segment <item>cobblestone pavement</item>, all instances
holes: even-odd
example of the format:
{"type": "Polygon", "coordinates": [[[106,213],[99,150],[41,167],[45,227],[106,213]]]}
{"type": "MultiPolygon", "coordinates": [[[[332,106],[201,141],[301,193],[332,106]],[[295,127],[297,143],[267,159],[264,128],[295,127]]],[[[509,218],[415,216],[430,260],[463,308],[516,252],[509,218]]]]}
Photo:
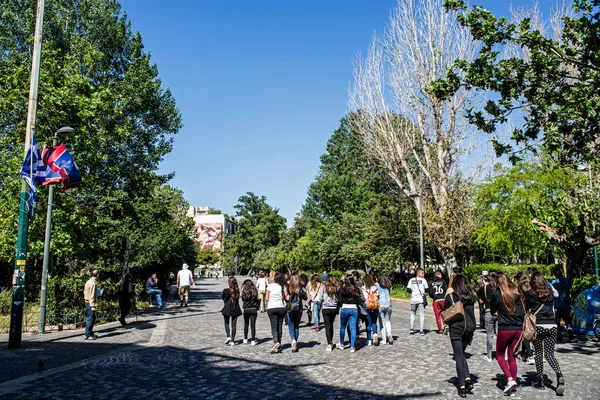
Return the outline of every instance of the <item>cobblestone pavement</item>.
{"type": "MultiPolygon", "coordinates": [[[[102,336],[96,341],[83,341],[81,331],[57,334],[53,337],[25,337],[23,350],[0,350],[0,363],[3,367],[0,382],[0,398],[21,399],[68,399],[83,398],[106,399],[128,398],[165,399],[209,398],[222,399],[308,398],[316,396],[322,399],[385,399],[457,398],[454,382],[456,374],[448,338],[429,331],[424,337],[408,335],[409,305],[405,302],[394,302],[392,328],[396,340],[394,345],[361,347],[356,353],[341,351],[325,352],[325,330],[315,331],[303,323],[300,330],[299,353],[291,353],[289,337],[285,326],[283,352],[271,356],[270,327],[266,313],[259,315],[257,326],[258,346],[243,345],[243,318],[239,319],[235,346],[226,346],[222,317],[220,294],[226,283],[225,279],[200,282],[192,293],[191,306],[184,309],[173,303],[161,312],[146,313],[140,325],[132,324],[123,328],[108,324],[96,330],[102,336]],[[46,359],[46,371],[35,372],[38,359],[46,359]]],[[[557,356],[566,378],[566,399],[600,399],[600,343],[592,339],[578,338],[572,344],[558,344],[557,356]]],[[[503,381],[497,362],[488,363],[481,358],[485,348],[485,333],[478,332],[471,347],[469,363],[473,378],[476,383],[473,398],[501,398],[503,381]]],[[[535,367],[519,362],[522,383],[514,399],[546,399],[556,396],[551,388],[541,391],[530,386],[535,367]]],[[[434,329],[433,315],[427,310],[426,328],[434,329]]],[[[0,345],[4,345],[8,338],[0,337],[0,345]]],[[[550,380],[556,379],[548,366],[550,380]]],[[[363,345],[367,337],[362,332],[363,345]]]]}

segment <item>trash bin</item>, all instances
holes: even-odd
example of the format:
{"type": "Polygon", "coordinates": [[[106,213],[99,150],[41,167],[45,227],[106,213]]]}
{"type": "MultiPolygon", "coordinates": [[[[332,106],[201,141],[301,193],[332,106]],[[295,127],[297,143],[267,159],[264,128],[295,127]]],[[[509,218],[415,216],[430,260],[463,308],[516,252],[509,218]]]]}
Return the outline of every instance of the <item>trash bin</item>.
{"type": "Polygon", "coordinates": [[[595,320],[595,314],[600,312],[600,286],[595,286],[585,290],[578,295],[574,303],[573,328],[574,332],[582,333],[588,335],[593,335],[593,327],[595,320]]]}

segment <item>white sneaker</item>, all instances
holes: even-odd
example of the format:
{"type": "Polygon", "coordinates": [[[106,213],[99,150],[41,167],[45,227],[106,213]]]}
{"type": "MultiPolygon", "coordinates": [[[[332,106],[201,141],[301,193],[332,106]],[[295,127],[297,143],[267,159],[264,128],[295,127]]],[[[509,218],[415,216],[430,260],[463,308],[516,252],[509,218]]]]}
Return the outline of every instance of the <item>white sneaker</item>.
{"type": "Polygon", "coordinates": [[[248,340],[247,339],[243,339],[243,344],[248,344],[248,340]]]}
{"type": "Polygon", "coordinates": [[[504,389],[504,394],[505,396],[509,396],[513,393],[517,386],[517,385],[516,381],[512,380],[510,380],[504,389]]]}
{"type": "Polygon", "coordinates": [[[333,345],[328,345],[326,349],[326,352],[332,352],[333,348],[333,345]]]}
{"type": "Polygon", "coordinates": [[[250,344],[252,345],[250,346],[255,346],[256,345],[256,341],[254,340],[252,340],[250,344]]]}
{"type": "Polygon", "coordinates": [[[226,346],[228,344],[230,344],[231,340],[231,338],[227,338],[225,342],[226,346]]]}
{"type": "Polygon", "coordinates": [[[482,359],[483,357],[483,361],[484,360],[488,362],[492,362],[494,360],[486,355],[483,355],[482,359]]]}
{"type": "Polygon", "coordinates": [[[336,343],[336,349],[340,350],[344,350],[344,345],[342,343],[338,343],[337,345],[336,343]]]}
{"type": "Polygon", "coordinates": [[[369,340],[368,342],[368,346],[373,346],[373,340],[369,340]]]}
{"type": "Polygon", "coordinates": [[[531,357],[527,359],[525,363],[527,364],[525,365],[534,365],[535,363],[535,359],[532,357],[531,357]]]}
{"type": "Polygon", "coordinates": [[[233,342],[232,340],[229,344],[230,346],[234,346],[235,344],[234,340],[233,342]]]}

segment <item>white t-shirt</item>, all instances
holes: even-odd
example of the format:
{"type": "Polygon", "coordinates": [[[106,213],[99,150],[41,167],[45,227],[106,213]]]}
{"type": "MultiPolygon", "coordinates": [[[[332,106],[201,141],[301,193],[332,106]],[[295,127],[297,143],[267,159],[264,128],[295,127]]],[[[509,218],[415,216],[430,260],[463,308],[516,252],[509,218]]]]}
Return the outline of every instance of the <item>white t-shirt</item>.
{"type": "Polygon", "coordinates": [[[178,272],[179,284],[181,286],[190,286],[193,279],[192,272],[187,269],[183,269],[178,272]]]}
{"type": "Polygon", "coordinates": [[[276,283],[272,283],[267,286],[266,290],[269,292],[269,300],[267,305],[267,309],[284,308],[285,306],[283,299],[282,287],[276,283]]]}
{"type": "Polygon", "coordinates": [[[260,278],[258,279],[256,284],[257,290],[262,291],[266,290],[266,289],[268,285],[267,277],[263,277],[265,278],[260,278]]]}
{"type": "Polygon", "coordinates": [[[419,304],[423,303],[423,295],[426,295],[426,291],[428,288],[428,284],[425,278],[411,278],[408,283],[407,288],[412,289],[411,300],[411,304],[419,304]]]}

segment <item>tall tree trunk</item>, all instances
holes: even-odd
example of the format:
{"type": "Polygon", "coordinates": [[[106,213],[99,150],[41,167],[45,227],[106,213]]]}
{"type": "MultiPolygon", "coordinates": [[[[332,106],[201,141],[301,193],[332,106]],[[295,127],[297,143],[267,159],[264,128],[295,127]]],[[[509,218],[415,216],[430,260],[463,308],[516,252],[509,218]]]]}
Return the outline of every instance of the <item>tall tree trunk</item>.
{"type": "Polygon", "coordinates": [[[455,250],[450,249],[440,249],[441,254],[444,259],[445,264],[447,273],[447,276],[451,276],[452,272],[454,268],[458,267],[455,250]]]}

